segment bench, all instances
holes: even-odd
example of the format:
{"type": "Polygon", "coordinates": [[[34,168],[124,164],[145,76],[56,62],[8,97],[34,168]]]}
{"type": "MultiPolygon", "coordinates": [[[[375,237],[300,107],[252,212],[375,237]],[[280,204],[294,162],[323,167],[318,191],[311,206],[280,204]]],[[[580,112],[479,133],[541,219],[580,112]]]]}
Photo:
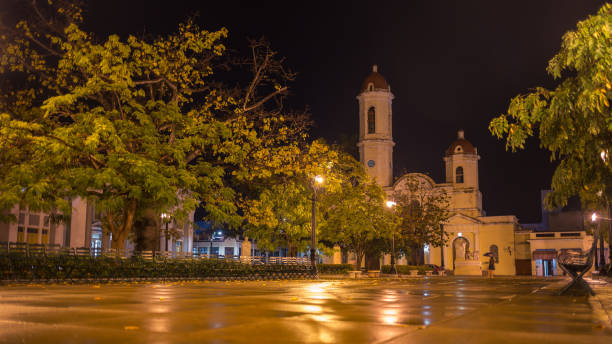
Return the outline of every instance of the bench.
{"type": "Polygon", "coordinates": [[[586,281],[584,281],[583,277],[591,268],[593,266],[594,254],[597,241],[597,235],[595,234],[592,246],[586,253],[582,253],[575,250],[568,250],[560,253],[557,258],[558,264],[564,272],[565,271],[573,280],[560,290],[559,295],[566,293],[573,285],[578,285],[587,290],[591,295],[595,295],[594,291],[591,288],[586,281]]]}

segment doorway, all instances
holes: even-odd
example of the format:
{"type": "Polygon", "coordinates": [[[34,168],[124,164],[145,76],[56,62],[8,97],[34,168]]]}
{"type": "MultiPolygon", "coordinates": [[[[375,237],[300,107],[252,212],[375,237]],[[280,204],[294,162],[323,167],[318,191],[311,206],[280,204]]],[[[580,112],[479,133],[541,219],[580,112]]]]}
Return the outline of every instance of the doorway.
{"type": "Polygon", "coordinates": [[[455,268],[455,261],[459,259],[460,260],[465,260],[468,252],[469,252],[469,241],[464,237],[459,237],[454,240],[452,245],[453,251],[453,271],[455,268]]]}

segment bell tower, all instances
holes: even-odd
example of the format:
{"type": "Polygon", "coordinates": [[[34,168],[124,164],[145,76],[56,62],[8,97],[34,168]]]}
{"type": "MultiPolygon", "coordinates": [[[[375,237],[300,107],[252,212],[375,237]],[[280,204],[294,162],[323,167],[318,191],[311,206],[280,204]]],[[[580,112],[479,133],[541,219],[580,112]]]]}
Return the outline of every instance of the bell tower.
{"type": "Polygon", "coordinates": [[[457,139],[449,146],[443,159],[446,167],[446,183],[453,185],[451,210],[464,213],[466,215],[475,217],[482,216],[482,196],[479,187],[478,164],[479,156],[476,148],[465,137],[464,130],[458,130],[457,139]]]}
{"type": "Polygon", "coordinates": [[[373,65],[371,73],[363,81],[359,95],[356,97],[359,103],[359,140],[357,144],[360,154],[360,159],[369,175],[373,177],[381,187],[391,186],[393,182],[393,148],[395,144],[392,138],[392,101],[394,97],[386,80],[378,71],[377,65],[373,65]]]}

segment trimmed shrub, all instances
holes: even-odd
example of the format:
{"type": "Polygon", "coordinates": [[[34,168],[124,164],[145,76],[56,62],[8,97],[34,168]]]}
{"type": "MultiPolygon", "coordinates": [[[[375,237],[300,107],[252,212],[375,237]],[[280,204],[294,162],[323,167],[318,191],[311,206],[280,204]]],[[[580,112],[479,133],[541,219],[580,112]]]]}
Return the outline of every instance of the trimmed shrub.
{"type": "Polygon", "coordinates": [[[352,264],[319,264],[318,266],[317,264],[318,271],[319,273],[324,274],[345,274],[349,272],[347,271],[351,271],[354,270],[354,265],[352,264]]]}
{"type": "Polygon", "coordinates": [[[8,253],[0,255],[0,280],[18,280],[71,281],[75,280],[103,282],[116,279],[133,279],[220,278],[282,279],[287,278],[306,278],[312,276],[312,271],[310,265],[262,265],[243,264],[237,261],[220,259],[194,259],[144,258],[140,256],[133,256],[127,259],[103,255],[95,257],[63,254],[51,255],[28,255],[8,253]]]}

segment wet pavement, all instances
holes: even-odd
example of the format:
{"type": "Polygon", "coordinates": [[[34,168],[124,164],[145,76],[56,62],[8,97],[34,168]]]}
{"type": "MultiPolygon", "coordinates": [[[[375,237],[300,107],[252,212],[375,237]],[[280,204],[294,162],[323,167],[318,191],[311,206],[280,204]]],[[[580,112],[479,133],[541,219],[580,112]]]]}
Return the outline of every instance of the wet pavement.
{"type": "Polygon", "coordinates": [[[54,285],[0,286],[0,343],[319,343],[612,343],[612,324],[609,312],[612,308],[612,285],[602,282],[594,285],[597,297],[553,295],[566,281],[522,278],[497,278],[490,280],[479,278],[433,277],[401,280],[358,280],[219,282],[126,283],[102,285],[54,285]]]}

